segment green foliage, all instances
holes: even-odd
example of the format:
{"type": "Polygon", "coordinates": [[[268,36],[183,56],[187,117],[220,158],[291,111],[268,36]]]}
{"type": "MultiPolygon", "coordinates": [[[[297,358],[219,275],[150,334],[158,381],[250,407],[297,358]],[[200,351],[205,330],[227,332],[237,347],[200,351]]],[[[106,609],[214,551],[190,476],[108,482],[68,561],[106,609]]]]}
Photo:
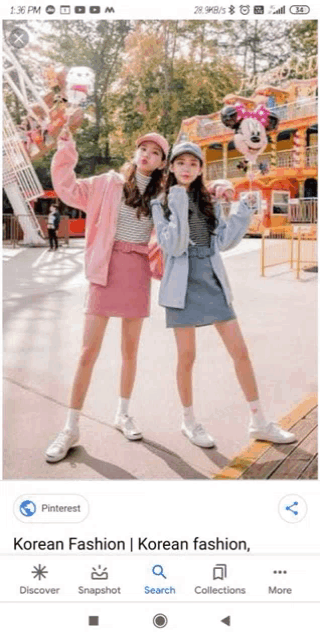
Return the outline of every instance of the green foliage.
{"type": "MultiPolygon", "coordinates": [[[[241,79],[281,64],[293,54],[307,57],[316,53],[317,41],[317,21],[257,21],[214,20],[146,21],[103,20],[89,22],[78,20],[55,20],[44,23],[37,21],[23,23],[33,36],[33,43],[15,53],[37,87],[41,82],[41,69],[50,63],[71,66],[89,66],[95,71],[95,87],[92,106],[88,110],[90,118],[86,118],[75,135],[79,154],[78,174],[85,176],[119,166],[132,155],[137,137],[147,131],[156,130],[166,136],[172,144],[178,136],[182,120],[197,115],[204,115],[217,111],[221,108],[225,95],[239,90],[241,79]]],[[[43,186],[50,189],[50,154],[34,163],[43,186]]],[[[17,123],[23,114],[23,109],[9,87],[4,86],[4,94],[11,113],[17,123]]],[[[4,25],[5,38],[10,33],[12,25],[8,20],[4,25]]]]}

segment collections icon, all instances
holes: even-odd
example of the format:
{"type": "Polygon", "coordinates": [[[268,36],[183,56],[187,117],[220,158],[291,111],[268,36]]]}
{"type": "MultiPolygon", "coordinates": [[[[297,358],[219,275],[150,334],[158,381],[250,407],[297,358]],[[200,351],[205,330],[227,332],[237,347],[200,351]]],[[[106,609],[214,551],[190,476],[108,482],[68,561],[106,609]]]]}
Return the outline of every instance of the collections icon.
{"type": "Polygon", "coordinates": [[[227,565],[225,564],[216,564],[214,568],[213,569],[213,580],[220,579],[220,580],[224,580],[227,576],[227,565]]]}

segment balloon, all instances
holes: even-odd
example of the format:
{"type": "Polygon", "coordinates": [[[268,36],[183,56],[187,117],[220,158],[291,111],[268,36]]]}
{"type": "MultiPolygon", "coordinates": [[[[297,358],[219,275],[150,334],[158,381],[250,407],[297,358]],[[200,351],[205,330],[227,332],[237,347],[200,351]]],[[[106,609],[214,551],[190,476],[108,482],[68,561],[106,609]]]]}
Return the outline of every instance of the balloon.
{"type": "Polygon", "coordinates": [[[69,104],[73,106],[80,106],[87,101],[88,97],[93,93],[94,87],[94,73],[92,69],[88,67],[72,67],[68,72],[66,78],[66,94],[69,104]]]}
{"type": "Polygon", "coordinates": [[[221,114],[222,121],[227,127],[231,128],[235,131],[234,140],[235,146],[248,161],[254,163],[259,154],[263,152],[268,143],[267,132],[275,129],[278,123],[278,117],[269,111],[264,105],[260,105],[252,111],[248,110],[243,104],[238,103],[232,106],[227,106],[222,109],[221,114]]]}

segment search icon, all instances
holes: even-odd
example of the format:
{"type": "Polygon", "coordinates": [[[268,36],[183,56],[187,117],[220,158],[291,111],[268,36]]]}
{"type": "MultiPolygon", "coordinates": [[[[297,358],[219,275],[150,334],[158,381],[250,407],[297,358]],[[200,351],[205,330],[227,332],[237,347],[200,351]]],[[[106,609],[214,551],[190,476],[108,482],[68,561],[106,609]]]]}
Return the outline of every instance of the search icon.
{"type": "Polygon", "coordinates": [[[166,577],[163,572],[163,567],[160,565],[154,565],[152,569],[153,574],[157,576],[161,576],[166,579],[166,577]]]}

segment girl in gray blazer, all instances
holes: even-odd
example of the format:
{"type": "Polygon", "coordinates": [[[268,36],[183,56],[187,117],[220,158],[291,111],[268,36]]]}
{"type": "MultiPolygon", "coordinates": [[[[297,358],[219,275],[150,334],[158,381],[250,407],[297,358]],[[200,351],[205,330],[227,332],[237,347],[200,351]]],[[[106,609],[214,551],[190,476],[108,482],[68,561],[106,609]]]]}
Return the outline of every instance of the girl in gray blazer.
{"type": "Polygon", "coordinates": [[[232,304],[232,296],[227,276],[219,251],[230,249],[239,243],[248,228],[251,216],[250,197],[240,202],[237,212],[225,221],[221,216],[218,204],[214,203],[210,194],[205,187],[202,176],[203,159],[200,147],[190,142],[182,142],[173,147],[164,198],[151,201],[153,217],[156,229],[158,242],[164,252],[165,266],[164,275],[160,285],[159,302],[166,309],[166,326],[174,329],[178,355],[177,376],[178,390],[183,409],[182,431],[194,445],[207,448],[215,446],[213,438],[196,420],[193,409],[192,372],[195,356],[195,327],[214,324],[234,362],[235,372],[250,408],[249,434],[252,438],[278,443],[291,443],[296,439],[294,435],[282,429],[275,422],[267,423],[261,409],[255,377],[247,349],[232,304]]]}

